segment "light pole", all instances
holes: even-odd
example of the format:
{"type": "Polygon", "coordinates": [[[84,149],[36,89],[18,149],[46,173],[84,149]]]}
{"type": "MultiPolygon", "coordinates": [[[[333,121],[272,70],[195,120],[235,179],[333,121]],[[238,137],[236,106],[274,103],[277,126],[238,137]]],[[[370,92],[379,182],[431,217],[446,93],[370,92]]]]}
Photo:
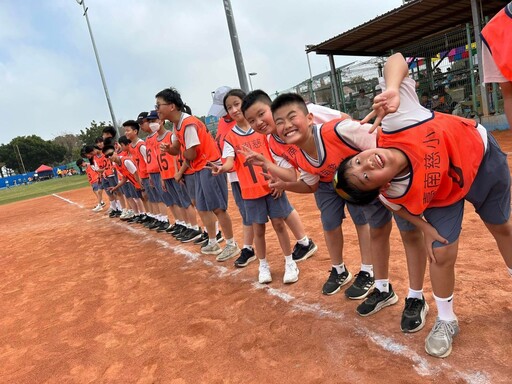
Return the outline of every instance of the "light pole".
{"type": "Polygon", "coordinates": [[[101,78],[108,105],[110,112],[112,120],[113,125],[117,132],[118,136],[120,135],[119,130],[110,99],[105,79],[100,61],[95,42],[90,24],[88,17],[88,12],[87,14],[88,9],[85,5],[84,0],[75,0],[78,4],[83,6],[84,12],[91,40],[97,63],[101,78]]]}
{"type": "Polygon", "coordinates": [[[317,101],[316,99],[316,95],[313,88],[313,80],[311,67],[310,63],[309,54],[308,50],[313,47],[315,46],[313,45],[306,45],[305,47],[306,49],[306,53],[308,65],[309,72],[310,78],[310,90],[313,103],[317,104],[316,103],[317,101]]]}
{"type": "Polygon", "coordinates": [[[223,3],[227,20],[234,56],[241,89],[246,92],[248,91],[248,87],[245,69],[244,63],[240,46],[233,13],[230,0],[223,0],[223,3]]]}
{"type": "Polygon", "coordinates": [[[253,88],[251,77],[257,75],[257,73],[255,72],[250,72],[252,73],[248,73],[249,77],[250,89],[252,92],[253,88]]]}

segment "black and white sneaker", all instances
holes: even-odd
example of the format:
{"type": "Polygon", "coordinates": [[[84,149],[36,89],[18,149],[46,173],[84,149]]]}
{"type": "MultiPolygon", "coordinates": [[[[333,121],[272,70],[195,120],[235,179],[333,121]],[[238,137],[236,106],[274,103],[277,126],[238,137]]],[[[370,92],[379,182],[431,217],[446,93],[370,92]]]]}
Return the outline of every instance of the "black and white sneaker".
{"type": "Polygon", "coordinates": [[[134,224],[132,223],[137,223],[140,219],[141,215],[135,215],[125,221],[127,221],[127,223],[134,224]]]}
{"type": "Polygon", "coordinates": [[[179,224],[175,223],[173,223],[173,224],[169,226],[166,230],[167,233],[171,233],[175,230],[176,230],[179,224]]]}
{"type": "Polygon", "coordinates": [[[168,221],[163,221],[156,229],[157,232],[165,232],[166,230],[170,225],[168,221]]]}
{"type": "Polygon", "coordinates": [[[345,271],[338,275],[336,268],[332,267],[328,280],[324,284],[322,289],[322,293],[326,295],[332,295],[338,292],[342,286],[348,283],[352,279],[352,275],[345,267],[345,271]]]}
{"type": "Polygon", "coordinates": [[[316,244],[310,239],[309,238],[309,242],[306,246],[299,244],[301,243],[296,243],[292,253],[292,257],[295,262],[297,262],[305,260],[310,257],[316,252],[318,248],[316,244]]]}
{"type": "Polygon", "coordinates": [[[381,292],[376,288],[369,294],[365,301],[358,306],[356,310],[359,315],[364,316],[368,316],[373,314],[379,311],[383,308],[397,303],[398,297],[394,292],[392,288],[391,284],[389,284],[389,292],[381,292]]]}
{"type": "Polygon", "coordinates": [[[361,271],[355,276],[355,280],[351,286],[345,290],[345,294],[347,298],[355,300],[365,298],[369,294],[371,290],[374,286],[374,279],[367,271],[361,271]]]}
{"type": "Polygon", "coordinates": [[[236,267],[241,268],[245,267],[251,262],[255,260],[256,260],[256,258],[254,250],[246,248],[243,248],[239,257],[235,260],[234,265],[236,267]]]}
{"type": "Polygon", "coordinates": [[[173,237],[177,238],[184,233],[187,229],[187,227],[183,225],[179,224],[178,224],[173,231],[170,232],[170,233],[173,237]]]}
{"type": "Polygon", "coordinates": [[[401,328],[402,332],[407,333],[412,333],[416,332],[420,330],[424,327],[425,323],[425,319],[429,309],[429,307],[423,296],[423,299],[411,298],[405,298],[405,306],[402,314],[401,323],[401,328]]]}
{"type": "Polygon", "coordinates": [[[201,237],[200,237],[194,241],[194,244],[202,246],[206,245],[208,242],[208,235],[206,232],[202,232],[202,233],[201,237]]]}
{"type": "Polygon", "coordinates": [[[156,229],[165,222],[161,221],[155,219],[155,221],[147,227],[149,228],[147,229],[154,230],[152,229],[156,229]]]}
{"type": "Polygon", "coordinates": [[[217,243],[221,243],[223,240],[224,242],[224,238],[221,231],[219,230],[217,233],[216,237],[217,243]]]}
{"type": "Polygon", "coordinates": [[[196,240],[201,237],[202,233],[202,231],[191,228],[188,228],[186,231],[182,232],[182,234],[175,239],[179,240],[183,243],[188,243],[196,240]]]}

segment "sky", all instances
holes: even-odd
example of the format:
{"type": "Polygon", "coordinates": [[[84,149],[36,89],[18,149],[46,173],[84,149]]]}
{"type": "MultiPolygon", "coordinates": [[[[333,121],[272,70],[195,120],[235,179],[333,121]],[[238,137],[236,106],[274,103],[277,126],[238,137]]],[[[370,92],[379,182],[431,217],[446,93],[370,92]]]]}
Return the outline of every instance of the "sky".
{"type": "MultiPolygon", "coordinates": [[[[139,112],[151,110],[155,103],[154,94],[167,87],[174,86],[196,116],[206,115],[212,101],[212,91],[221,86],[240,87],[222,0],[85,0],[89,19],[101,62],[116,120],[121,122],[136,118],[139,112]]],[[[0,144],[8,144],[14,137],[36,134],[47,141],[67,133],[77,134],[94,120],[110,122],[111,118],[82,7],[74,0],[0,0],[0,112],[3,118],[0,123],[0,144]]],[[[402,0],[257,0],[231,0],[233,12],[246,71],[258,73],[251,77],[253,87],[273,93],[287,89],[310,77],[304,45],[320,43],[402,5],[402,0]]],[[[329,70],[328,56],[311,53],[309,57],[313,75],[329,70]]],[[[335,63],[339,66],[361,58],[336,56],[335,63]]]]}

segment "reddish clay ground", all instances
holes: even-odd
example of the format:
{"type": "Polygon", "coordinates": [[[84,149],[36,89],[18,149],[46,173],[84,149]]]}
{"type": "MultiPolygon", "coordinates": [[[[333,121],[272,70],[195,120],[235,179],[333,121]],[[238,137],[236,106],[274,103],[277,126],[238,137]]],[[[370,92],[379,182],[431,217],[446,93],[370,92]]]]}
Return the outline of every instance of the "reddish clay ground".
{"type": "MultiPolygon", "coordinates": [[[[199,255],[196,246],[178,244],[170,235],[153,233],[92,212],[93,196],[89,188],[60,194],[76,204],[51,196],[0,207],[0,228],[2,235],[0,323],[0,382],[7,383],[296,383],[510,383],[512,372],[511,280],[493,240],[471,208],[467,205],[457,270],[455,305],[462,333],[456,338],[452,355],[446,359],[436,359],[425,355],[423,344],[436,316],[428,276],[425,283],[425,293],[431,305],[427,326],[420,333],[405,335],[400,331],[399,322],[404,298],[407,292],[407,275],[404,255],[397,231],[393,230],[390,278],[401,301],[369,318],[360,318],[354,311],[359,302],[347,300],[342,293],[327,298],[319,292],[330,268],[313,196],[291,195],[291,200],[301,215],[309,233],[319,245],[319,253],[301,265],[300,281],[290,287],[281,283],[284,267],[275,236],[269,233],[269,254],[274,280],[268,287],[257,284],[257,262],[242,270],[236,270],[230,262],[219,264],[212,257],[199,255]]],[[[344,226],[346,238],[345,256],[348,267],[356,273],[360,261],[354,227],[348,219],[344,226]]],[[[496,134],[505,151],[512,152],[512,133],[502,132],[496,134]]],[[[235,225],[237,239],[241,239],[239,216],[232,201],[230,208],[235,225]]]]}

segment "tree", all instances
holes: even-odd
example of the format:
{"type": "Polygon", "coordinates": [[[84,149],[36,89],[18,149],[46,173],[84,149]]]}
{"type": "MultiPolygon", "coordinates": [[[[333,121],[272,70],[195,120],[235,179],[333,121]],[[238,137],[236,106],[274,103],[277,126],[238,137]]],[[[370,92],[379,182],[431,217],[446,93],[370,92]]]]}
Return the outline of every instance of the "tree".
{"type": "Polygon", "coordinates": [[[81,130],[78,136],[81,142],[81,145],[85,145],[94,144],[95,139],[102,136],[102,129],[109,125],[104,122],[97,123],[93,120],[90,127],[85,128],[85,130],[81,130]]]}
{"type": "Polygon", "coordinates": [[[63,161],[66,152],[65,148],[50,141],[46,141],[35,134],[30,136],[24,136],[16,137],[8,144],[0,146],[0,162],[4,162],[6,167],[14,169],[19,173],[23,173],[23,169],[17,155],[18,149],[22,159],[24,166],[27,171],[32,171],[44,163],[52,166],[57,165],[63,161]]]}
{"type": "Polygon", "coordinates": [[[81,148],[83,144],[81,140],[78,135],[67,133],[65,133],[59,136],[58,136],[53,139],[53,143],[54,143],[63,147],[67,150],[66,151],[63,162],[68,163],[79,158],[81,148]]]}

